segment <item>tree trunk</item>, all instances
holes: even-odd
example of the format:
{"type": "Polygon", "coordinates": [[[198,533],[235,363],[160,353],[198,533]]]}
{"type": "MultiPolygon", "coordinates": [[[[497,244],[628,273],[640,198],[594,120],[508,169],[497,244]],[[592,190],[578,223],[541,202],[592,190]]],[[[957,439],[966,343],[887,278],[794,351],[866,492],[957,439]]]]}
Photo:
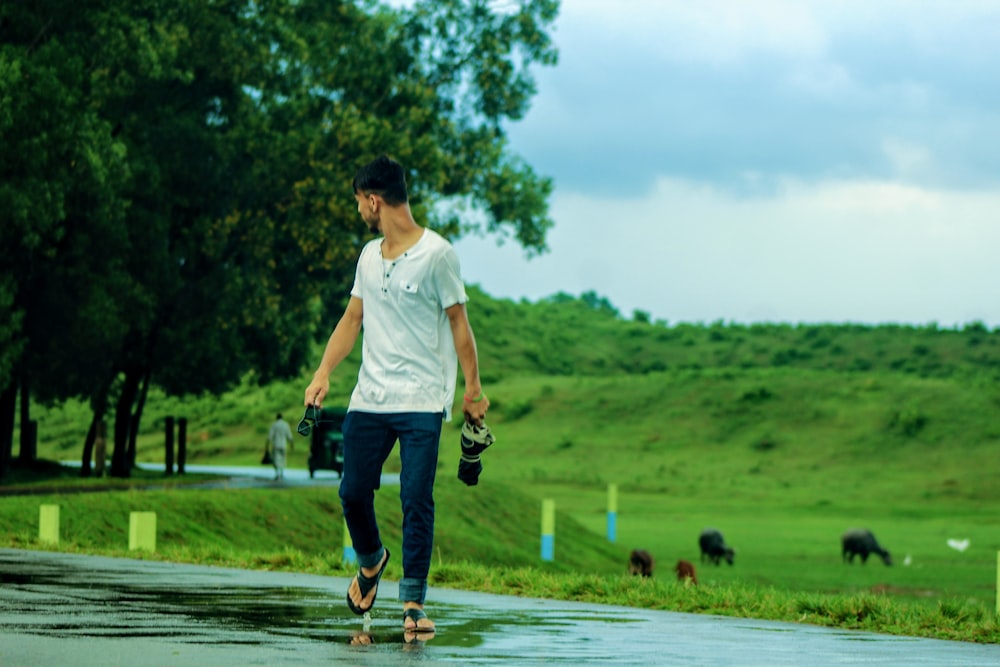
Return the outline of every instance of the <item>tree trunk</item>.
{"type": "Polygon", "coordinates": [[[133,413],[130,418],[130,428],[128,445],[127,450],[127,456],[128,466],[130,470],[134,468],[136,463],[136,444],[139,416],[137,413],[133,413]]]}
{"type": "MultiPolygon", "coordinates": [[[[81,476],[88,477],[92,476],[91,462],[95,457],[94,447],[98,444],[98,439],[106,437],[104,421],[107,411],[109,393],[111,385],[111,380],[104,383],[96,394],[92,395],[90,402],[93,415],[91,425],[86,438],[82,457],[81,476]]],[[[101,458],[97,462],[97,476],[103,476],[106,452],[102,445],[95,454],[101,458]]]]}
{"type": "Polygon", "coordinates": [[[81,477],[90,477],[92,474],[91,462],[94,446],[96,439],[98,418],[96,413],[94,413],[86,438],[81,463],[81,477]]]}
{"type": "Polygon", "coordinates": [[[30,397],[29,382],[27,377],[22,377],[20,391],[21,395],[20,404],[20,416],[19,421],[20,427],[19,462],[26,464],[32,464],[37,458],[37,431],[30,418],[30,397]]]}
{"type": "Polygon", "coordinates": [[[142,415],[148,392],[151,372],[147,369],[143,375],[141,387],[135,409],[131,419],[128,452],[129,469],[135,468],[136,454],[136,444],[137,436],[142,415]]]}
{"type": "Polygon", "coordinates": [[[8,469],[11,461],[15,417],[16,409],[17,387],[16,383],[12,382],[0,395],[0,478],[4,475],[8,469]]]}
{"type": "Polygon", "coordinates": [[[141,373],[135,369],[130,369],[125,372],[125,378],[121,388],[115,411],[114,438],[114,445],[110,475],[114,477],[129,477],[131,472],[129,464],[127,450],[129,442],[132,419],[132,408],[136,399],[141,373]]]}
{"type": "Polygon", "coordinates": [[[96,424],[95,451],[94,456],[96,463],[96,468],[95,472],[97,477],[103,477],[105,473],[106,463],[106,448],[107,440],[106,425],[102,417],[96,424]]]}

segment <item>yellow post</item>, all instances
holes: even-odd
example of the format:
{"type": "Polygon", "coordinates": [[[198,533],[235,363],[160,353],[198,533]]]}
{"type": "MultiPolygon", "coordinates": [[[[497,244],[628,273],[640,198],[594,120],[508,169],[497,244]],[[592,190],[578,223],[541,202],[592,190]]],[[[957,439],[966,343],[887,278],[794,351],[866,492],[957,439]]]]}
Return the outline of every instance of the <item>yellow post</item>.
{"type": "Polygon", "coordinates": [[[39,542],[58,545],[60,540],[59,530],[60,516],[60,506],[51,504],[40,505],[39,526],[39,542]]]}
{"type": "Polygon", "coordinates": [[[129,550],[143,550],[151,552],[156,552],[156,525],[157,521],[155,512],[138,512],[132,511],[130,515],[129,550]]]}

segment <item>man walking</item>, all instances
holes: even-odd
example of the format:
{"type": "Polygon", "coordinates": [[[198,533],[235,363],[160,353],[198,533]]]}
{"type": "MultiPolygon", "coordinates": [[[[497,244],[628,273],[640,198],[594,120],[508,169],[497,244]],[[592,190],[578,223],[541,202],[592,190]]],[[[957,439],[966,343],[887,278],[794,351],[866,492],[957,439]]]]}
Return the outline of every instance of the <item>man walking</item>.
{"type": "Polygon", "coordinates": [[[275,469],[275,480],[283,480],[287,457],[288,448],[292,446],[293,438],[289,424],[285,421],[279,412],[269,430],[268,440],[271,446],[271,453],[272,463],[275,469]]]}
{"type": "Polygon", "coordinates": [[[383,155],[356,172],[353,187],[359,213],[372,232],[383,235],[365,244],[360,255],[349,303],[329,339],[320,364],[305,392],[305,405],[319,406],[328,393],[330,374],[351,351],[363,326],[362,363],[343,426],[344,468],[340,489],[341,504],[360,567],[347,592],[347,605],[359,616],[374,607],[378,584],[391,555],[381,542],[374,509],[374,490],[378,487],[383,465],[397,440],[400,446],[400,493],[403,515],[402,559],[403,575],[398,588],[404,612],[404,631],[431,632],[435,626],[423,611],[432,552],[434,520],[433,489],[443,420],[450,419],[459,363],[466,379],[462,411],[467,422],[482,426],[489,404],[481,385],[476,344],[465,306],[467,298],[456,252],[442,236],[415,223],[409,204],[404,171],[399,163],[383,155]]]}

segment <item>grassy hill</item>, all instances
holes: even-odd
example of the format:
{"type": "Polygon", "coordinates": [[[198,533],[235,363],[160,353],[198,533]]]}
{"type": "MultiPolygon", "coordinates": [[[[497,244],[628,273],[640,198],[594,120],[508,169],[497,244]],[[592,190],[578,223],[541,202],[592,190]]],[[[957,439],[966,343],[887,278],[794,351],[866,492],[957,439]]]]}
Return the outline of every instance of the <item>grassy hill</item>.
{"type": "Polygon", "coordinates": [[[993,605],[1000,521],[992,511],[998,500],[994,461],[1000,433],[993,400],[977,388],[939,379],[850,377],[828,372],[779,369],[735,372],[677,372],[615,378],[537,378],[502,384],[494,421],[501,439],[489,455],[487,473],[538,497],[551,497],[594,533],[605,530],[607,484],[619,485],[619,542],[648,549],[666,566],[681,558],[698,561],[697,536],[703,526],[718,526],[738,550],[738,568],[702,566],[702,577],[723,582],[743,581],[798,590],[825,591],[892,590],[895,595],[933,604],[949,596],[993,605]],[[869,527],[897,557],[897,567],[842,565],[838,535],[855,525],[869,527]],[[518,408],[511,420],[503,402],[509,394],[528,401],[532,409],[518,408]],[[970,539],[973,546],[962,554],[947,547],[948,538],[970,539]]]}

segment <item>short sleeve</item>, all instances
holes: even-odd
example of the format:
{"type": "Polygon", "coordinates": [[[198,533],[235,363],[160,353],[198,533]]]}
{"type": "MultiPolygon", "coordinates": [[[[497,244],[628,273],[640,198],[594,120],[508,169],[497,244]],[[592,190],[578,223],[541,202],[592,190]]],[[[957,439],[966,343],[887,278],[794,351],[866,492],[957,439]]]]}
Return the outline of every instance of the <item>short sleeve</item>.
{"type": "Polygon", "coordinates": [[[467,302],[468,299],[462,279],[459,258],[453,247],[449,244],[434,264],[433,275],[442,309],[447,309],[454,305],[467,302]]]}
{"type": "Polygon", "coordinates": [[[354,283],[350,292],[351,296],[358,298],[363,300],[363,278],[364,274],[363,267],[369,253],[372,247],[371,241],[363,247],[356,265],[354,283]]]}

